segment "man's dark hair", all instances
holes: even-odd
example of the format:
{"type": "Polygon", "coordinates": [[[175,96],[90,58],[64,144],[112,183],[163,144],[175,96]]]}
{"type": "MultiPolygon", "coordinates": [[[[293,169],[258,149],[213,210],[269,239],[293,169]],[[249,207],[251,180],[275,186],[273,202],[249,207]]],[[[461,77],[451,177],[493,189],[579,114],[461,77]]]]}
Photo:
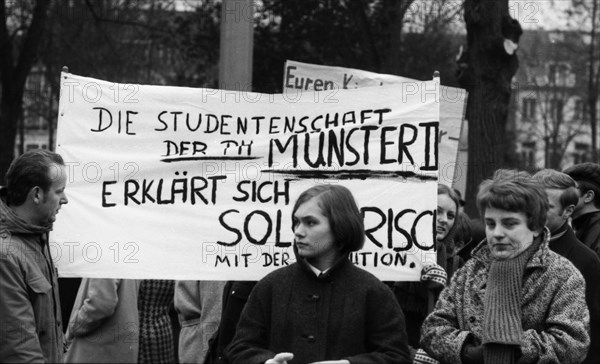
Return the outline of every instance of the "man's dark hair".
{"type": "Polygon", "coordinates": [[[32,188],[38,186],[46,193],[53,182],[50,176],[50,169],[53,164],[64,166],[63,158],[59,154],[46,150],[39,149],[26,152],[14,160],[11,164],[6,174],[7,190],[7,204],[11,206],[19,206],[23,204],[32,188]]]}
{"type": "Polygon", "coordinates": [[[577,182],[578,188],[583,196],[586,192],[590,190],[594,192],[594,199],[593,203],[595,207],[600,208],[600,165],[596,163],[587,162],[585,163],[577,164],[566,169],[563,172],[567,174],[577,182]]]}

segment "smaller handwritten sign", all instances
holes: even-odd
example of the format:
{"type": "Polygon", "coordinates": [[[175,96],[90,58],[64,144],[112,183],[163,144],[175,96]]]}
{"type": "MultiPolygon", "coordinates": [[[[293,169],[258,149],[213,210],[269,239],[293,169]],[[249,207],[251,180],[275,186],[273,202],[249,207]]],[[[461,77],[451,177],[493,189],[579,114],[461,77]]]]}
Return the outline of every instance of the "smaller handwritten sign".
{"type": "MultiPolygon", "coordinates": [[[[394,84],[416,85],[420,81],[395,75],[381,74],[349,68],[326,66],[304,63],[288,60],[285,65],[283,87],[285,93],[292,95],[308,91],[320,91],[333,97],[340,90],[353,89],[394,84]]],[[[462,166],[457,165],[457,157],[467,95],[464,89],[445,86],[441,86],[440,91],[439,168],[439,181],[450,186],[467,171],[455,171],[462,166]]],[[[407,92],[418,92],[416,87],[412,88],[408,87],[407,92]]]]}

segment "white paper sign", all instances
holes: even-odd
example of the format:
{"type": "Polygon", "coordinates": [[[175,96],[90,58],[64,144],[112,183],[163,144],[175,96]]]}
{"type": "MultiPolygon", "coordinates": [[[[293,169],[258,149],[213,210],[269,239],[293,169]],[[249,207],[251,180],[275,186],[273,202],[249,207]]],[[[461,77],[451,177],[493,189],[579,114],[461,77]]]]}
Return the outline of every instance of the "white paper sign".
{"type": "Polygon", "coordinates": [[[61,276],[219,280],[256,280],[273,270],[294,262],[291,210],[299,194],[317,183],[343,184],[352,191],[365,218],[366,239],[364,249],[351,255],[352,262],[386,280],[418,280],[423,260],[435,260],[433,249],[438,165],[439,105],[439,84],[433,81],[403,83],[382,87],[340,91],[333,95],[325,93],[307,93],[296,96],[159,86],[118,84],[69,74],[62,74],[57,149],[67,163],[69,204],[62,207],[51,236],[52,248],[61,276]]]}
{"type": "MultiPolygon", "coordinates": [[[[319,91],[333,95],[340,90],[387,85],[397,83],[403,83],[408,84],[421,82],[413,79],[393,75],[381,74],[350,68],[326,66],[303,63],[289,60],[285,63],[283,86],[284,92],[293,95],[307,91],[319,91]]],[[[462,167],[457,164],[457,156],[462,125],[463,125],[465,105],[468,93],[463,89],[445,86],[440,86],[440,92],[439,179],[441,183],[451,186],[455,180],[461,178],[466,171],[456,171],[462,167]]],[[[416,91],[406,90],[411,93],[416,91]]]]}

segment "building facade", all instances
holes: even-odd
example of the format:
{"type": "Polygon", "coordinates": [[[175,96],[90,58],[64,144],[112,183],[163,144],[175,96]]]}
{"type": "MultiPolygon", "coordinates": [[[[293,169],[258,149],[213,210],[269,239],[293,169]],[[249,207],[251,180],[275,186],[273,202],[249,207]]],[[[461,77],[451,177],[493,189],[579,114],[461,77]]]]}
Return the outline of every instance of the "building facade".
{"type": "Polygon", "coordinates": [[[550,168],[561,170],[571,165],[592,160],[592,139],[587,96],[589,59],[585,59],[589,45],[584,34],[573,32],[558,32],[541,30],[525,31],[521,39],[519,49],[520,67],[513,80],[512,100],[508,128],[509,135],[513,136],[515,150],[522,167],[531,169],[550,168]]]}

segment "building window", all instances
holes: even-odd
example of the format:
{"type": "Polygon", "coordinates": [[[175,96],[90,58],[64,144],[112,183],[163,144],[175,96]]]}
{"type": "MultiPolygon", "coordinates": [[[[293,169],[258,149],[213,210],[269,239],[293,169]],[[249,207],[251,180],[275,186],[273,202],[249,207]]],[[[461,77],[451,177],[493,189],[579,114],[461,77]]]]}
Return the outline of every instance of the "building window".
{"type": "Polygon", "coordinates": [[[551,110],[551,118],[557,122],[557,123],[561,123],[563,120],[563,109],[564,103],[562,99],[553,99],[552,98],[550,108],[551,106],[550,112],[551,110]]]}
{"type": "Polygon", "coordinates": [[[556,64],[550,64],[549,67],[549,73],[548,77],[550,84],[555,84],[556,80],[557,66],[556,64]]]}
{"type": "Polygon", "coordinates": [[[590,150],[590,145],[586,143],[575,143],[575,150],[573,154],[573,158],[574,164],[578,164],[586,162],[589,162],[590,150]]]}
{"type": "Polygon", "coordinates": [[[588,105],[586,101],[582,99],[578,99],[575,101],[574,112],[574,120],[580,120],[587,121],[588,119],[588,105]]]}
{"type": "Polygon", "coordinates": [[[548,80],[551,85],[559,85],[564,86],[566,85],[567,77],[570,71],[569,65],[562,63],[550,63],[548,66],[548,80]]]}
{"type": "Polygon", "coordinates": [[[576,120],[581,120],[583,116],[583,101],[580,99],[576,99],[574,105],[573,119],[576,120]]]}
{"type": "Polygon", "coordinates": [[[535,119],[536,115],[536,99],[526,97],[528,98],[523,98],[523,102],[522,113],[524,119],[533,120],[535,119]]]}
{"type": "Polygon", "coordinates": [[[526,142],[522,142],[521,147],[521,158],[524,163],[528,166],[533,166],[536,164],[535,163],[536,141],[528,141],[526,142]]]}
{"type": "Polygon", "coordinates": [[[24,118],[25,128],[29,130],[44,130],[48,127],[45,124],[45,119],[32,113],[27,111],[28,112],[24,112],[24,118]]]}

